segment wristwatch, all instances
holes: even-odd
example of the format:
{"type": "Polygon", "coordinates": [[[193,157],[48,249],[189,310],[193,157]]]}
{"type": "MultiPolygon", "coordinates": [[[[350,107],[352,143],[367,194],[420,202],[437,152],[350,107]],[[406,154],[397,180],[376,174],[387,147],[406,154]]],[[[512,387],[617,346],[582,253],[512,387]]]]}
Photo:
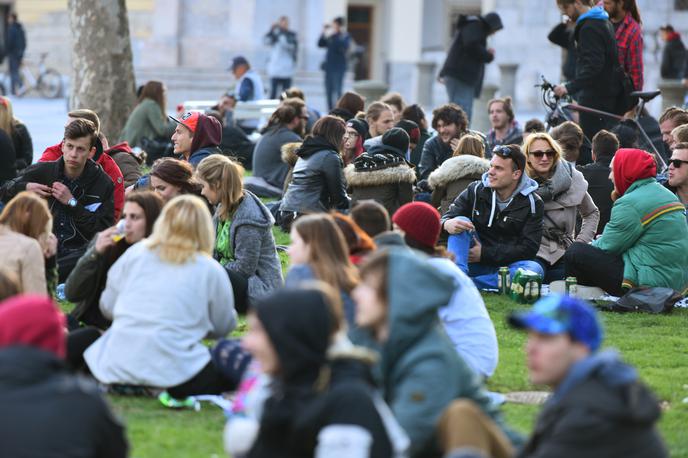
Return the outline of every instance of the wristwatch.
{"type": "Polygon", "coordinates": [[[68,201],[68,205],[71,207],[76,207],[77,204],[77,200],[73,197],[68,201]]]}

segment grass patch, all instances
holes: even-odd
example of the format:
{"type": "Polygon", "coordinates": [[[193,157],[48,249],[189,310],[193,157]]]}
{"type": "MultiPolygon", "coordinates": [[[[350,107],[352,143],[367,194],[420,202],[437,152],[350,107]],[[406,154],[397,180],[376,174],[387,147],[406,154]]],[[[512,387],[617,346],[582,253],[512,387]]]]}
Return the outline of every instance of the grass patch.
{"type": "MultiPolygon", "coordinates": [[[[606,331],[605,346],[619,349],[624,359],[638,368],[641,377],[666,405],[659,427],[673,457],[688,457],[688,437],[685,433],[685,426],[688,419],[688,405],[681,402],[688,396],[688,358],[685,351],[688,346],[688,337],[684,331],[688,326],[688,310],[679,309],[667,316],[603,314],[606,331]]],[[[222,441],[224,417],[218,408],[205,404],[200,412],[172,411],[163,407],[155,400],[135,398],[109,397],[115,410],[125,420],[133,457],[201,457],[224,456],[222,441]]],[[[501,296],[486,294],[485,301],[496,328],[500,347],[500,361],[496,373],[487,386],[492,390],[503,392],[542,389],[531,385],[528,380],[523,351],[525,335],[508,327],[506,321],[508,314],[525,307],[501,296]]],[[[507,404],[504,411],[508,424],[528,435],[539,410],[539,406],[507,404]]],[[[233,335],[238,336],[246,332],[243,317],[233,335]]]]}

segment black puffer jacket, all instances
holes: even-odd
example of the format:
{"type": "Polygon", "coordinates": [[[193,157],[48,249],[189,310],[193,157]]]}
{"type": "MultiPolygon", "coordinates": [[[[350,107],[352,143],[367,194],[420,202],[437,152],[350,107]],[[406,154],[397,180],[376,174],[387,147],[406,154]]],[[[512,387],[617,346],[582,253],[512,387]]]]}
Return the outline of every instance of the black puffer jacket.
{"type": "Polygon", "coordinates": [[[15,178],[17,174],[15,149],[9,136],[4,131],[0,130],[0,185],[15,178]]]}
{"type": "MultiPolygon", "coordinates": [[[[84,248],[96,233],[112,226],[114,219],[113,182],[100,166],[89,159],[80,177],[74,180],[75,186],[72,193],[77,201],[76,207],[70,207],[61,203],[52,197],[47,200],[54,220],[53,231],[58,239],[58,255],[64,249],[84,248]]],[[[25,170],[22,175],[8,182],[0,188],[0,200],[7,202],[20,192],[26,190],[27,183],[33,182],[51,186],[55,181],[64,182],[64,160],[62,156],[57,161],[36,163],[25,170]]]]}
{"type": "Polygon", "coordinates": [[[655,427],[660,415],[658,401],[646,386],[639,382],[634,369],[617,360],[614,353],[602,352],[576,364],[540,413],[532,435],[517,458],[542,458],[551,457],[564,458],[593,457],[616,458],[661,458],[669,456],[655,427]]]}
{"type": "Polygon", "coordinates": [[[588,183],[588,192],[596,206],[598,207],[600,214],[600,218],[596,234],[601,234],[604,230],[604,228],[610,219],[613,203],[611,196],[614,186],[609,177],[611,170],[609,166],[611,159],[607,158],[601,158],[596,162],[577,168],[582,172],[585,179],[588,183]]]}
{"type": "Polygon", "coordinates": [[[71,375],[62,361],[49,352],[25,346],[4,347],[0,352],[0,450],[2,457],[38,457],[119,458],[127,456],[127,443],[122,425],[113,416],[95,384],[91,381],[71,375]]]}
{"type": "Polygon", "coordinates": [[[481,264],[498,267],[505,266],[517,261],[534,259],[539,248],[543,230],[544,203],[534,191],[539,187],[535,181],[524,175],[509,204],[501,212],[496,203],[496,193],[487,186],[487,173],[481,181],[474,182],[458,196],[441,219],[442,226],[447,220],[460,216],[469,217],[474,225],[482,245],[481,264]]]}
{"type": "Polygon", "coordinates": [[[494,55],[487,51],[487,36],[503,27],[497,15],[492,12],[489,16],[497,19],[491,21],[482,16],[468,16],[460,15],[457,24],[457,33],[452,43],[443,67],[440,72],[440,76],[448,76],[456,78],[467,84],[475,86],[477,98],[482,90],[482,83],[484,76],[485,64],[490,62],[494,59],[494,55]]]}
{"type": "Polygon", "coordinates": [[[291,180],[288,186],[280,207],[281,211],[301,213],[314,212],[325,212],[331,209],[344,210],[348,209],[349,204],[343,172],[343,162],[335,147],[320,136],[307,138],[296,152],[298,159],[294,167],[291,180]]]}

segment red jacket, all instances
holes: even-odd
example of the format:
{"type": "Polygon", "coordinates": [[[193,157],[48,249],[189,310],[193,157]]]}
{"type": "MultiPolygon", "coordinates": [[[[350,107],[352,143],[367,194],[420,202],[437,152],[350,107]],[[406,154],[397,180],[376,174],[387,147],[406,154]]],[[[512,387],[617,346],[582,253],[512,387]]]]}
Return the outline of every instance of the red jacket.
{"type": "MultiPolygon", "coordinates": [[[[114,201],[114,220],[118,221],[123,208],[125,195],[123,174],[114,160],[107,153],[102,153],[96,161],[103,169],[103,170],[112,180],[114,184],[114,189],[113,193],[114,201]]],[[[62,141],[59,144],[48,147],[43,153],[38,162],[45,162],[58,160],[62,155],[62,141]]]]}

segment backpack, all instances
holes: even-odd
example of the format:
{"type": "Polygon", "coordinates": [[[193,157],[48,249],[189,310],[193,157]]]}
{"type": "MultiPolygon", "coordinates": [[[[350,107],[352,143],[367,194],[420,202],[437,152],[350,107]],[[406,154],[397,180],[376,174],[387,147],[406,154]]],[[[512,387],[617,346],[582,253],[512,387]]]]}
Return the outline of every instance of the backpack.
{"type": "Polygon", "coordinates": [[[616,312],[643,312],[652,314],[669,313],[673,310],[674,305],[682,296],[671,288],[661,287],[637,287],[630,290],[616,302],[608,305],[599,306],[604,310],[616,312]]]}

